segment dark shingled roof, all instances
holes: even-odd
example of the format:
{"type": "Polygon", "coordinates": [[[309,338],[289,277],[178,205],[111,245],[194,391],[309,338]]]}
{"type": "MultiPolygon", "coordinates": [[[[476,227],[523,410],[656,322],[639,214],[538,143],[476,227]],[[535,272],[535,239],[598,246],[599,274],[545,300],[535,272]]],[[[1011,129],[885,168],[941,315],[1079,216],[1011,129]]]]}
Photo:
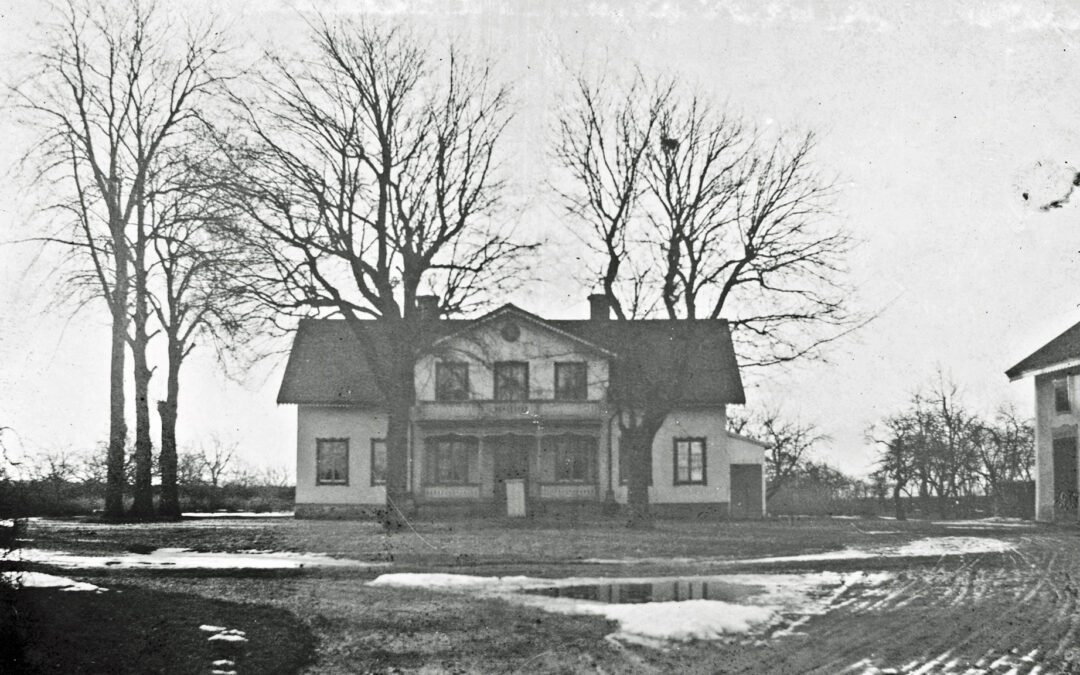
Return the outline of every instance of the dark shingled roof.
{"type": "Polygon", "coordinates": [[[1059,364],[1080,359],[1080,323],[1077,323],[1005,372],[1010,379],[1017,379],[1032,371],[1045,369],[1059,364]]]}
{"type": "MultiPolygon", "coordinates": [[[[676,370],[678,354],[688,350],[677,348],[685,341],[692,345],[685,390],[676,402],[682,405],[709,406],[746,402],[727,322],[719,320],[638,320],[631,321],[541,320],[545,324],[617,354],[612,366],[610,389],[613,398],[633,401],[635,391],[642,383],[659,381],[676,370]]],[[[359,341],[343,319],[301,320],[296,334],[277,400],[286,404],[381,406],[384,400],[370,373],[359,341]]],[[[440,336],[453,334],[474,325],[485,317],[475,320],[440,320],[430,325],[440,336]]],[[[378,339],[379,324],[373,321],[373,338],[378,339]]],[[[535,319],[535,314],[521,313],[535,319]]]]}

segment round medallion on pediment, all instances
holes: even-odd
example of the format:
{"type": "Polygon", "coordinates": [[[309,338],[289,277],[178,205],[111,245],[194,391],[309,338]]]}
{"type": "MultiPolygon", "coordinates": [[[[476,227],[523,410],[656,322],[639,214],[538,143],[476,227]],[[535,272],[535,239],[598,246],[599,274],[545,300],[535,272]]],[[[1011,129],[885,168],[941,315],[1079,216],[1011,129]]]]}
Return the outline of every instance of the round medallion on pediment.
{"type": "Polygon", "coordinates": [[[514,342],[518,340],[520,336],[520,329],[518,325],[512,321],[508,321],[502,325],[500,332],[501,336],[508,342],[514,342]]]}

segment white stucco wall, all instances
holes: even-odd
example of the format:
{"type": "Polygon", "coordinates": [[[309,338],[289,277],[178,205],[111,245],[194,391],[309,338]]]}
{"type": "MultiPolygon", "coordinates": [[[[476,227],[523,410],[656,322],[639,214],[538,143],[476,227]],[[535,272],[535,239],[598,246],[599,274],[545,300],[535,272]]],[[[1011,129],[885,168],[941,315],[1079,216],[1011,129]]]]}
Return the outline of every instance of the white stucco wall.
{"type": "Polygon", "coordinates": [[[727,442],[729,451],[729,457],[731,464],[757,464],[762,466],[761,475],[761,513],[765,514],[767,510],[767,501],[766,497],[767,481],[764,463],[766,448],[764,443],[729,433],[727,442]]]}
{"type": "Polygon", "coordinates": [[[583,362],[587,363],[588,400],[604,400],[609,376],[606,357],[580,342],[533,324],[519,317],[510,315],[504,318],[496,318],[469,334],[440,343],[438,354],[422,357],[415,367],[415,385],[418,401],[435,401],[435,363],[440,360],[469,363],[471,400],[490,400],[494,398],[493,363],[500,361],[524,361],[529,363],[529,399],[554,399],[554,367],[556,362],[583,362]],[[507,321],[514,323],[520,329],[520,335],[516,341],[505,340],[499,331],[507,321]]]}
{"type": "MultiPolygon", "coordinates": [[[[1055,517],[1055,488],[1053,450],[1055,428],[1063,435],[1076,435],[1076,428],[1080,420],[1080,376],[1074,373],[1068,376],[1059,373],[1038,376],[1034,377],[1035,399],[1035,443],[1036,519],[1040,521],[1052,521],[1055,517]],[[1060,377],[1067,377],[1073,411],[1064,413],[1056,412],[1053,381],[1060,377]]],[[[1078,462],[1080,462],[1080,452],[1078,452],[1078,462]]]]}
{"type": "MultiPolygon", "coordinates": [[[[750,464],[764,464],[763,448],[755,443],[732,438],[726,430],[726,411],[722,409],[673,412],[667,419],[657,434],[653,446],[653,484],[650,488],[650,502],[658,504],[730,502],[730,467],[731,463],[750,464]],[[674,485],[674,468],[673,455],[675,438],[703,438],[706,445],[706,485],[674,485]]],[[[624,503],[627,499],[627,486],[619,484],[618,426],[615,425],[612,475],[615,481],[614,490],[617,502],[624,503]]]]}
{"type": "Polygon", "coordinates": [[[379,505],[385,503],[385,487],[370,485],[371,438],[385,438],[386,418],[382,413],[347,407],[331,407],[299,406],[297,430],[297,479],[296,500],[297,504],[364,504],[379,505]],[[348,485],[318,485],[316,481],[316,441],[320,438],[349,438],[349,466],[348,485]]]}

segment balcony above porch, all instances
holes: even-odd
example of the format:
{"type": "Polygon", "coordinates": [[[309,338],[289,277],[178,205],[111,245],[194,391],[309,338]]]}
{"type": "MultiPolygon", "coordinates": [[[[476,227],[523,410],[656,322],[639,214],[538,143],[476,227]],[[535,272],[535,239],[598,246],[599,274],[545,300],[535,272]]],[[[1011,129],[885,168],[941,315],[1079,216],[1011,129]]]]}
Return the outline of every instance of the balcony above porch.
{"type": "Polygon", "coordinates": [[[607,410],[605,402],[600,401],[530,400],[526,401],[486,401],[420,402],[413,407],[412,417],[415,422],[472,422],[495,421],[507,422],[514,421],[576,421],[599,422],[606,418],[607,410]]]}

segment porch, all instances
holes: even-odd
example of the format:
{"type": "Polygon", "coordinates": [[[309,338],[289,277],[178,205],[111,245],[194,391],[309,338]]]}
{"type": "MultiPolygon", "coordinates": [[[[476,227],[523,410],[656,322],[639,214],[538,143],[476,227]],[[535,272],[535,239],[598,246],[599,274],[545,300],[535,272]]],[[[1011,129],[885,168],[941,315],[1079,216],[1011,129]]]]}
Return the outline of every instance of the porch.
{"type": "Polygon", "coordinates": [[[527,513],[542,512],[545,504],[600,504],[608,490],[602,479],[607,473],[608,459],[602,452],[606,439],[601,426],[595,424],[554,427],[529,424],[530,428],[509,430],[504,426],[461,428],[443,426],[418,430],[414,445],[413,472],[413,492],[417,505],[425,510],[447,509],[496,514],[507,512],[507,484],[520,481],[523,486],[527,513]]]}

